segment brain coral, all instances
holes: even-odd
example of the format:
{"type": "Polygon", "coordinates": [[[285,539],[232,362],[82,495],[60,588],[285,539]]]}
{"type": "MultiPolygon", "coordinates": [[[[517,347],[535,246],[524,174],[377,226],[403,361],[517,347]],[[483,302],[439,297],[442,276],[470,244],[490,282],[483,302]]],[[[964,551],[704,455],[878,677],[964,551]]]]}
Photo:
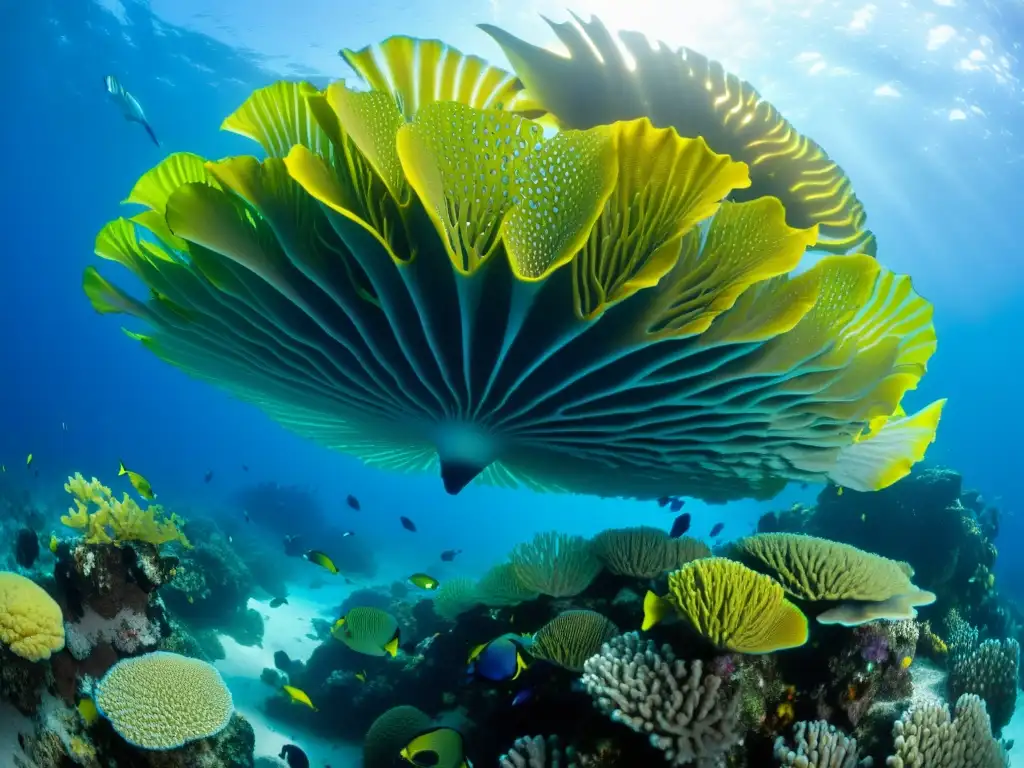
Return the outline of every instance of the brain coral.
{"type": "MultiPolygon", "coordinates": [[[[884,488],[906,475],[934,439],[943,401],[908,416],[899,408],[905,393],[917,385],[936,346],[931,305],[873,258],[848,181],[816,145],[798,134],[744,83],[716,80],[715,106],[742,92],[745,100],[678,130],[664,112],[689,103],[694,84],[707,104],[704,75],[665,91],[658,84],[665,72],[686,69],[677,57],[638,91],[657,99],[624,119],[546,135],[515,76],[437,41],[396,37],[345,56],[368,89],[281,82],[254,92],[223,126],[263,145],[265,160],[246,155],[210,162],[191,154],[172,154],[140,179],[126,201],[145,210],[111,222],[96,236],[95,253],[132,273],[145,288],[136,297],[88,266],[83,288],[97,312],[130,314],[142,323],[130,336],[160,358],[249,402],[297,433],[390,470],[437,470],[447,492],[456,493],[475,480],[567,492],[653,498],[679,491],[711,501],[773,497],[791,480],[836,483],[862,491],[884,488]],[[808,247],[836,247],[841,250],[800,271],[808,247]],[[730,142],[726,123],[759,130],[750,142],[730,142]]],[[[574,75],[553,68],[528,68],[531,94],[576,89],[574,75]]]]}
{"type": "Polygon", "coordinates": [[[786,591],[799,598],[814,601],[835,600],[868,601],[870,605],[844,604],[819,616],[820,623],[856,624],[881,618],[899,619],[916,617],[915,606],[931,604],[935,595],[914,585],[910,580],[912,571],[907,564],[864,551],[850,545],[801,534],[765,533],[742,538],[733,545],[735,554],[755,567],[768,572],[778,580],[786,591]]]}
{"type": "Polygon", "coordinates": [[[119,735],[132,745],[146,750],[166,750],[178,748],[190,742],[215,735],[228,726],[234,711],[232,696],[218,671],[206,662],[169,652],[153,652],[141,656],[123,659],[111,668],[95,688],[95,702],[99,713],[108,720],[119,735]]]}
{"type": "Polygon", "coordinates": [[[47,660],[50,655],[63,649],[65,642],[65,631],[61,609],[45,590],[29,579],[15,573],[0,571],[0,642],[9,647],[16,655],[31,661],[47,660]]]}
{"type": "Polygon", "coordinates": [[[765,653],[803,645],[808,639],[807,620],[800,610],[785,599],[782,588],[771,578],[755,572],[739,563],[723,558],[708,558],[694,561],[669,575],[667,599],[684,618],[701,634],[717,646],[742,653],[765,653]]]}

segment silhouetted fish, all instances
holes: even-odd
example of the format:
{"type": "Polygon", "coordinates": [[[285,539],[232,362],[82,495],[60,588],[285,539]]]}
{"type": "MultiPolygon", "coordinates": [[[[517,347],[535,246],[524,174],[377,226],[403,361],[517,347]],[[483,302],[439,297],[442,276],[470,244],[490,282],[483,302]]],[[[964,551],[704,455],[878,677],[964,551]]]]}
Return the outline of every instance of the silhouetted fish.
{"type": "Polygon", "coordinates": [[[710,537],[714,537],[721,533],[724,528],[724,523],[719,522],[714,525],[710,532],[710,537]]]}
{"type": "Polygon", "coordinates": [[[346,497],[346,502],[349,507],[357,511],[361,511],[361,506],[359,500],[355,496],[350,494],[346,497]]]}
{"type": "Polygon", "coordinates": [[[671,500],[670,507],[671,512],[678,512],[683,508],[684,504],[684,500],[677,497],[671,500]]]}
{"type": "Polygon", "coordinates": [[[112,74],[104,77],[104,84],[108,94],[111,98],[121,109],[123,115],[128,121],[140,123],[157,147],[161,145],[148,121],[140,104],[118,81],[112,74]]]}
{"type": "Polygon", "coordinates": [[[408,518],[404,516],[400,516],[400,520],[402,527],[411,532],[416,532],[417,529],[414,523],[408,518]]]}
{"type": "Polygon", "coordinates": [[[282,747],[279,757],[285,761],[290,768],[310,768],[310,760],[300,748],[293,744],[287,744],[282,747]]]}
{"type": "Polygon", "coordinates": [[[212,479],[214,474],[212,469],[206,472],[204,476],[204,482],[206,483],[210,483],[212,479]]]}
{"type": "Polygon", "coordinates": [[[689,528],[691,520],[691,517],[689,513],[683,513],[676,518],[672,526],[669,534],[671,538],[677,538],[686,533],[689,528]]]}
{"type": "Polygon", "coordinates": [[[440,560],[447,562],[452,562],[458,554],[461,554],[462,550],[450,549],[451,550],[446,550],[441,553],[440,560]]]}

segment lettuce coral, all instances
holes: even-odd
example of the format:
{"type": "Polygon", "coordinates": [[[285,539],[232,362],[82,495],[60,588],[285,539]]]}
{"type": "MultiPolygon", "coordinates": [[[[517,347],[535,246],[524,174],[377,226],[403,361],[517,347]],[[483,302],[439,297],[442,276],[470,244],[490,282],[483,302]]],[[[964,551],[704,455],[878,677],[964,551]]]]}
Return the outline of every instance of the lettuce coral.
{"type": "Polygon", "coordinates": [[[192,546],[179,527],[183,522],[175,513],[167,514],[160,505],[152,505],[143,510],[126,492],[119,501],[96,477],[87,482],[81,473],[76,473],[64,486],[65,490],[74,496],[75,508],[69,508],[69,514],[61,517],[61,522],[68,527],[85,531],[86,544],[102,544],[113,543],[118,545],[131,541],[140,541],[156,546],[176,542],[186,547],[192,546]],[[90,512],[90,505],[95,505],[96,509],[90,512]]]}
{"type": "Polygon", "coordinates": [[[64,648],[65,634],[61,609],[53,599],[36,583],[16,573],[0,571],[0,643],[8,646],[13,653],[30,661],[47,660],[52,654],[64,648]]]}

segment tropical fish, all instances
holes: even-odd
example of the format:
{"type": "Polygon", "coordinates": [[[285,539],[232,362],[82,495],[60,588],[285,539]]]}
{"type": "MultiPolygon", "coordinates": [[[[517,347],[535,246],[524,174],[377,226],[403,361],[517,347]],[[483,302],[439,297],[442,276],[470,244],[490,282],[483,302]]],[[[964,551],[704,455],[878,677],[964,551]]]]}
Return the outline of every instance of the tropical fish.
{"type": "Polygon", "coordinates": [[[837,496],[842,496],[844,491],[844,487],[840,485],[837,489],[837,496]]]}
{"type": "Polygon", "coordinates": [[[56,554],[59,546],[59,541],[55,534],[51,534],[49,542],[48,547],[52,554],[56,554]]]}
{"type": "Polygon", "coordinates": [[[276,608],[288,603],[287,598],[283,597],[274,597],[269,603],[270,608],[276,608]]]}
{"type": "Polygon", "coordinates": [[[115,76],[107,75],[104,79],[104,84],[109,95],[116,104],[121,108],[123,115],[127,120],[139,123],[146,131],[156,146],[161,146],[139,103],[119,82],[115,76]]]}
{"type": "Polygon", "coordinates": [[[361,506],[359,501],[355,496],[350,494],[346,497],[346,502],[349,507],[357,511],[361,511],[361,506]]]}
{"type": "Polygon", "coordinates": [[[278,757],[284,761],[289,768],[310,768],[310,760],[301,748],[293,744],[287,744],[282,747],[278,757]]]}
{"type": "Polygon", "coordinates": [[[441,553],[440,560],[447,562],[452,562],[458,554],[462,554],[462,550],[449,549],[451,550],[446,550],[441,553]]]}
{"type": "Polygon", "coordinates": [[[402,527],[411,532],[416,532],[417,530],[416,526],[413,521],[408,518],[404,516],[400,516],[400,520],[402,527]]]}
{"type": "Polygon", "coordinates": [[[33,454],[29,453],[27,457],[26,464],[26,468],[27,468],[31,467],[33,460],[33,454]]]}
{"type": "Polygon", "coordinates": [[[206,472],[204,476],[204,482],[208,484],[213,479],[214,473],[212,469],[206,472]]]}
{"type": "Polygon", "coordinates": [[[361,682],[365,683],[367,678],[365,670],[355,673],[354,677],[361,682]]]}
{"type": "Polygon", "coordinates": [[[528,665],[525,659],[523,646],[524,638],[513,633],[506,633],[491,641],[477,646],[471,650],[467,661],[469,675],[476,676],[495,682],[500,682],[517,679],[521,673],[528,665]]]}
{"type": "Polygon", "coordinates": [[[97,706],[92,698],[85,697],[81,699],[77,705],[77,709],[84,724],[88,727],[92,726],[100,717],[97,706]]]}
{"type": "Polygon", "coordinates": [[[715,537],[721,533],[724,528],[724,523],[718,521],[712,528],[709,535],[711,537],[715,537]]]}
{"type": "Polygon", "coordinates": [[[648,591],[644,600],[643,611],[644,617],[641,630],[646,631],[660,622],[673,611],[673,606],[664,598],[657,595],[653,591],[648,591]]]}
{"type": "Polygon", "coordinates": [[[191,595],[187,595],[186,599],[189,604],[194,604],[195,601],[193,596],[190,594],[191,595]]]}
{"type": "Polygon", "coordinates": [[[310,562],[314,564],[322,567],[333,574],[337,574],[339,571],[329,556],[322,552],[315,550],[310,550],[305,554],[305,558],[310,562]]]}
{"type": "Polygon", "coordinates": [[[133,487],[144,499],[153,500],[156,496],[148,480],[138,473],[125,468],[123,462],[119,462],[119,467],[118,476],[122,476],[127,475],[130,482],[133,487]]]}
{"type": "Polygon", "coordinates": [[[450,727],[435,727],[422,732],[410,741],[401,751],[401,756],[411,764],[424,768],[472,768],[464,753],[464,741],[460,732],[450,727]]]}
{"type": "Polygon", "coordinates": [[[349,610],[347,614],[336,621],[331,631],[333,637],[357,652],[372,656],[396,656],[400,640],[400,628],[396,618],[383,609],[372,607],[356,607],[349,610]]]}
{"type": "Polygon", "coordinates": [[[436,590],[439,586],[438,580],[424,573],[415,573],[407,579],[417,587],[427,590],[436,590]]]}
{"type": "Polygon", "coordinates": [[[521,705],[530,701],[533,697],[533,690],[530,688],[524,688],[516,693],[512,700],[511,704],[513,707],[521,705]]]}
{"type": "Polygon", "coordinates": [[[317,712],[317,710],[306,693],[300,689],[289,685],[284,685],[282,688],[283,692],[290,698],[291,702],[304,705],[317,712]]]}
{"type": "Polygon", "coordinates": [[[690,526],[691,518],[690,513],[683,513],[676,518],[671,528],[669,535],[672,538],[678,538],[687,532],[690,526]]]}

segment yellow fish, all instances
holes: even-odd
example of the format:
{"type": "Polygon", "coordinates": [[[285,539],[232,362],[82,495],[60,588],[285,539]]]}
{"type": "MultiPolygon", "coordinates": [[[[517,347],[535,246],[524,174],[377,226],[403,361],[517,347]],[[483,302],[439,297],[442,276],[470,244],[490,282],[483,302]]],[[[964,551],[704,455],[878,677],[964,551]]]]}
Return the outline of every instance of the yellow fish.
{"type": "Polygon", "coordinates": [[[362,671],[355,674],[355,678],[361,682],[365,683],[366,681],[366,671],[362,671]]]}
{"type": "Polygon", "coordinates": [[[84,723],[88,727],[95,723],[99,718],[99,712],[92,698],[84,698],[77,704],[77,709],[84,723]]]}
{"type": "Polygon", "coordinates": [[[338,574],[339,571],[329,556],[317,550],[311,550],[304,555],[308,561],[314,564],[322,567],[327,570],[332,574],[338,574]]]}
{"type": "Polygon", "coordinates": [[[52,554],[56,554],[58,549],[59,541],[55,534],[51,534],[49,542],[48,547],[52,554]]]}
{"type": "Polygon", "coordinates": [[[912,657],[908,655],[901,660],[900,665],[902,669],[906,669],[911,665],[913,661],[912,657]]]}
{"type": "Polygon", "coordinates": [[[844,491],[844,488],[840,485],[837,490],[837,496],[842,496],[844,491]]]}
{"type": "Polygon", "coordinates": [[[283,688],[284,693],[290,698],[291,702],[303,705],[308,707],[315,712],[317,709],[312,703],[307,694],[302,690],[289,685],[284,685],[283,688]]]}
{"type": "Polygon", "coordinates": [[[439,586],[438,580],[424,573],[416,573],[409,577],[408,581],[419,588],[427,590],[436,590],[439,586]]]}
{"type": "Polygon", "coordinates": [[[26,467],[31,467],[31,465],[33,461],[33,454],[29,453],[27,457],[26,463],[26,467]]]}
{"type": "Polygon", "coordinates": [[[156,497],[149,482],[141,475],[133,471],[125,469],[123,462],[119,462],[119,469],[118,476],[127,475],[132,486],[145,500],[152,500],[156,497]]]}
{"type": "Polygon", "coordinates": [[[411,740],[407,746],[401,750],[401,757],[415,766],[430,766],[434,768],[472,768],[465,757],[463,737],[459,731],[446,727],[434,727],[421,733],[411,740]]]}
{"type": "Polygon", "coordinates": [[[673,609],[672,605],[665,599],[656,595],[653,591],[648,591],[645,597],[643,609],[644,617],[641,629],[646,631],[662,621],[673,609]]]}

